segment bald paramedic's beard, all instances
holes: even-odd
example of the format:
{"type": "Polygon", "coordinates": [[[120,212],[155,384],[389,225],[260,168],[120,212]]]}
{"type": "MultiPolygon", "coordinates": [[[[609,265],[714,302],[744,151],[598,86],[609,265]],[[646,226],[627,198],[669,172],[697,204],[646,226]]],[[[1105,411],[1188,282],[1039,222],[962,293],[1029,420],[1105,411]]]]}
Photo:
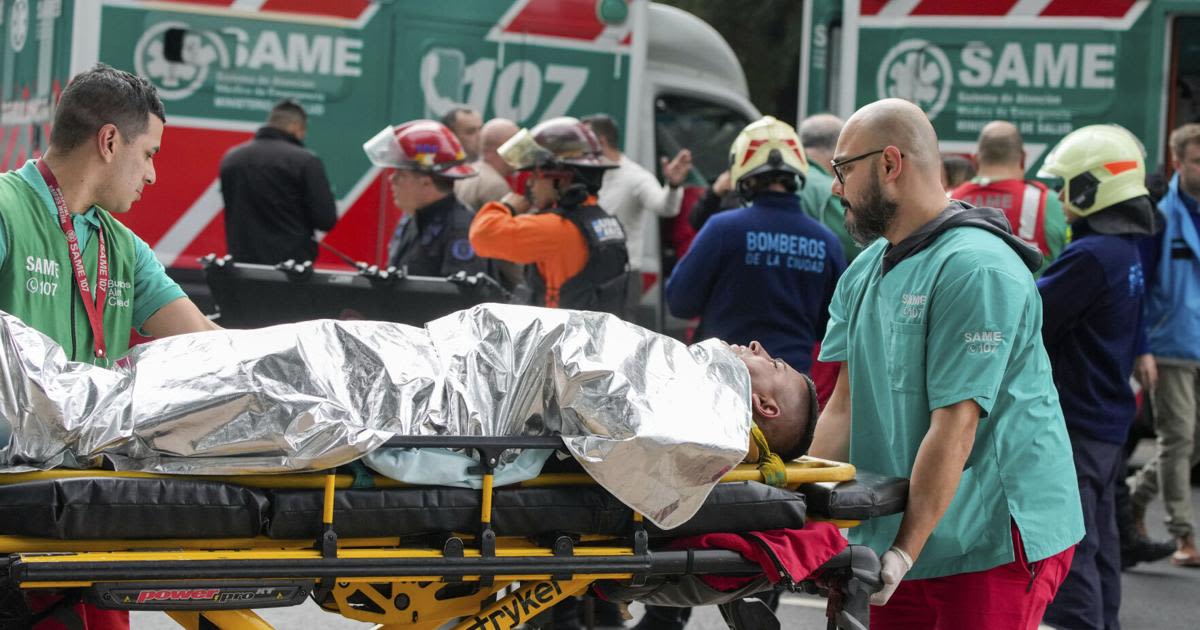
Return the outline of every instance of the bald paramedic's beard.
{"type": "Polygon", "coordinates": [[[884,235],[891,224],[898,210],[898,205],[893,201],[885,198],[877,173],[872,170],[872,176],[862,201],[851,205],[843,196],[841,203],[846,211],[844,223],[848,233],[858,243],[864,246],[868,245],[884,235]]]}

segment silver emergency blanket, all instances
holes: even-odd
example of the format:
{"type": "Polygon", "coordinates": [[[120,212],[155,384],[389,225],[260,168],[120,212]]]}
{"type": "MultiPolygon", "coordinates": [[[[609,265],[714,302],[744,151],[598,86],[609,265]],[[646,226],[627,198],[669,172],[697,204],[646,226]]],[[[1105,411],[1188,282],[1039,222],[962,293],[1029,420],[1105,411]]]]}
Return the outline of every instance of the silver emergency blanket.
{"type": "Polygon", "coordinates": [[[321,320],[254,330],[224,330],[171,337],[138,346],[110,369],[68,361],[60,346],[14,317],[0,312],[0,433],[11,430],[0,456],[0,471],[99,466],[106,460],[117,469],[176,474],[240,474],[319,470],[355,461],[396,435],[561,435],[569,451],[598,483],[662,528],[676,527],[694,514],[718,479],[745,456],[750,429],[749,376],[742,362],[715,339],[690,346],[601,313],[489,304],[448,315],[421,328],[382,322],[321,320]]]}

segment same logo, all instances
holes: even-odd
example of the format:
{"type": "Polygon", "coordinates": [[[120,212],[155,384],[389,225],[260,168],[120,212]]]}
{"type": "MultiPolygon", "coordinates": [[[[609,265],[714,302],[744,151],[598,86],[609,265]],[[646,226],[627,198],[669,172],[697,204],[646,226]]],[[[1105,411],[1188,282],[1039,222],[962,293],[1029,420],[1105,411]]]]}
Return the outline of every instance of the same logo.
{"type": "Polygon", "coordinates": [[[907,100],[922,108],[931,120],[939,114],[948,102],[953,80],[949,58],[939,47],[925,40],[909,39],[899,43],[888,51],[879,67],[876,79],[878,98],[899,98],[907,100]]]}
{"type": "Polygon", "coordinates": [[[165,100],[176,100],[188,97],[203,85],[214,62],[219,62],[222,67],[229,67],[229,54],[222,40],[211,32],[200,32],[189,30],[187,23],[167,21],[155,25],[145,31],[135,46],[134,61],[136,73],[150,80],[156,87],[161,98],[165,100]],[[172,30],[182,31],[182,44],[179,62],[168,60],[165,53],[166,34],[172,30]]]}

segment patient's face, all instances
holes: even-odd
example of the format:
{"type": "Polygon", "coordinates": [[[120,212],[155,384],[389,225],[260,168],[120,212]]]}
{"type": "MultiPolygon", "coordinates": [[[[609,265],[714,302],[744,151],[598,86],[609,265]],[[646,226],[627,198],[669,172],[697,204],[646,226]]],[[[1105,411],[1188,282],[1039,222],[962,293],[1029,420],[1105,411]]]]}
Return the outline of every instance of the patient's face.
{"type": "Polygon", "coordinates": [[[730,345],[731,349],[746,366],[750,375],[754,419],[774,447],[777,436],[792,435],[803,430],[802,426],[780,426],[780,423],[802,424],[807,422],[807,413],[800,413],[801,404],[809,399],[808,383],[801,374],[781,359],[772,357],[757,341],[752,341],[748,346],[730,345]]]}
{"type": "Polygon", "coordinates": [[[807,385],[800,373],[781,359],[772,357],[757,341],[752,341],[748,346],[730,345],[731,349],[746,366],[750,375],[752,393],[771,399],[788,398],[786,394],[800,392],[807,394],[807,385]]]}

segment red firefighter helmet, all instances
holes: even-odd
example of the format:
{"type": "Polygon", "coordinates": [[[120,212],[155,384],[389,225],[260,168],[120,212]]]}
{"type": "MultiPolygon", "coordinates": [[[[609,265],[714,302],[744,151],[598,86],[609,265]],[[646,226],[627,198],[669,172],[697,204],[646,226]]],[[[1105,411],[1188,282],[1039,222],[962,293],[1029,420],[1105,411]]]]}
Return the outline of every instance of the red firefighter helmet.
{"type": "Polygon", "coordinates": [[[531,129],[523,129],[498,148],[499,156],[514,169],[519,171],[532,169],[559,170],[575,167],[601,169],[616,168],[617,164],[605,158],[602,153],[599,142],[593,132],[576,118],[563,116],[544,121],[531,129]]]}
{"type": "Polygon", "coordinates": [[[433,120],[421,119],[386,127],[362,146],[372,164],[381,167],[415,171],[455,179],[471,177],[477,175],[475,168],[465,163],[466,155],[458,139],[445,125],[433,120]]]}

